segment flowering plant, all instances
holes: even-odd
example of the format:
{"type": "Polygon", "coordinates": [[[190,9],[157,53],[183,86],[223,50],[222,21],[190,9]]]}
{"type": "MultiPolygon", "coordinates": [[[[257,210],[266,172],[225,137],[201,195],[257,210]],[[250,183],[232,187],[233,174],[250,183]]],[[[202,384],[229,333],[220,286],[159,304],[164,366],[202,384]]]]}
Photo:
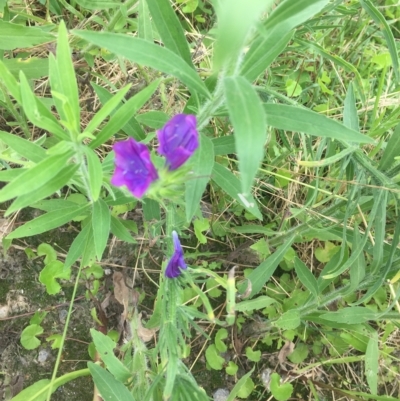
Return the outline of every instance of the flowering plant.
{"type": "MultiPolygon", "coordinates": [[[[161,175],[164,179],[164,183],[169,182],[165,175],[159,173],[151,160],[150,153],[147,146],[131,138],[124,141],[114,144],[113,149],[115,153],[115,168],[114,173],[111,179],[111,183],[116,186],[126,186],[130,193],[140,199],[148,190],[151,184],[157,180],[161,175]]],[[[196,117],[193,115],[177,114],[165,124],[163,128],[157,132],[159,143],[158,153],[165,157],[168,171],[172,171],[176,170],[184,164],[193,154],[198,147],[199,143],[198,138],[198,132],[196,128],[196,117]]],[[[177,179],[175,174],[172,182],[177,179]]]]}

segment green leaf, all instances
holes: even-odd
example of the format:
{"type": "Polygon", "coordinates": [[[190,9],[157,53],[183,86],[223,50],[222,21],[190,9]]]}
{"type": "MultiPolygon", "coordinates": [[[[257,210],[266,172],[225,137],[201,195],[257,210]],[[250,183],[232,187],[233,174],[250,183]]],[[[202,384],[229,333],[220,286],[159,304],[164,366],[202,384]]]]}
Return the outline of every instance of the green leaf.
{"type": "MultiPolygon", "coordinates": [[[[24,389],[17,395],[12,398],[12,401],[45,401],[48,393],[44,394],[43,390],[46,389],[51,380],[47,379],[43,379],[34,383],[30,386],[24,389]],[[41,397],[38,397],[37,394],[41,394],[41,397]]],[[[53,392],[58,388],[53,388],[53,392]]]]}
{"type": "Polygon", "coordinates": [[[69,139],[67,134],[63,130],[56,118],[54,116],[34,94],[23,72],[20,72],[20,83],[21,101],[24,111],[31,123],[45,130],[50,132],[59,139],[69,139]]]}
{"type": "Polygon", "coordinates": [[[224,339],[228,338],[228,331],[224,328],[222,328],[218,330],[215,337],[215,346],[218,351],[222,353],[227,351],[227,346],[223,340],[226,340],[224,339]]]}
{"type": "Polygon", "coordinates": [[[389,139],[387,143],[379,164],[379,169],[383,171],[388,170],[394,163],[396,159],[395,158],[399,156],[400,142],[400,122],[395,128],[389,139]]]}
{"type": "Polygon", "coordinates": [[[139,0],[138,11],[138,37],[144,39],[148,41],[152,41],[153,39],[153,35],[152,24],[150,18],[149,11],[147,3],[147,0],[139,0]]]}
{"type": "Polygon", "coordinates": [[[84,146],[83,149],[86,156],[89,178],[89,184],[92,201],[96,202],[99,198],[103,180],[103,172],[101,163],[97,155],[93,150],[88,147],[84,146]]]}
{"type": "Polygon", "coordinates": [[[288,400],[291,396],[293,391],[293,387],[292,384],[288,383],[280,384],[281,380],[280,376],[276,373],[271,374],[270,387],[270,391],[277,401],[284,401],[288,400]]]}
{"type": "MultiPolygon", "coordinates": [[[[276,251],[271,255],[262,263],[255,269],[253,270],[247,278],[251,283],[251,292],[250,297],[252,297],[260,292],[262,288],[272,275],[280,263],[283,259],[287,250],[289,249],[293,242],[295,237],[291,236],[286,242],[276,249],[276,251]]],[[[242,294],[242,287],[238,289],[242,294]]]]}
{"type": "Polygon", "coordinates": [[[75,0],[76,3],[83,8],[85,8],[91,10],[102,10],[114,8],[120,8],[121,6],[121,2],[114,0],[75,0]]]}
{"type": "Polygon", "coordinates": [[[229,361],[227,366],[226,366],[225,370],[227,374],[232,376],[236,375],[236,374],[238,370],[238,365],[232,361],[229,361]]]}
{"type": "Polygon", "coordinates": [[[16,198],[14,201],[6,211],[5,216],[9,215],[13,212],[28,206],[31,206],[35,203],[47,197],[53,195],[57,191],[68,183],[77,171],[79,169],[79,165],[68,165],[56,176],[51,179],[42,186],[38,186],[37,189],[32,192],[23,195],[16,198]]]}
{"type": "Polygon", "coordinates": [[[135,401],[132,395],[127,388],[121,382],[116,380],[111,374],[104,369],[98,365],[88,361],[88,367],[93,378],[95,384],[101,396],[104,400],[115,401],[135,401]]]}
{"type": "Polygon", "coordinates": [[[196,92],[208,98],[211,97],[206,87],[195,71],[182,59],[170,50],[159,46],[143,39],[132,37],[127,35],[102,32],[81,31],[73,30],[74,34],[100,47],[105,48],[111,52],[126,58],[141,65],[147,66],[174,76],[185,84],[191,91],[196,92]]]}
{"type": "Polygon", "coordinates": [[[119,106],[121,102],[125,97],[131,87],[130,83],[124,87],[115,94],[109,98],[103,106],[96,113],[91,119],[85,129],[85,133],[93,134],[96,129],[102,122],[106,118],[119,106]]]}
{"type": "Polygon", "coordinates": [[[241,184],[243,195],[245,198],[251,191],[252,184],[265,153],[264,148],[267,135],[265,116],[260,100],[256,92],[249,82],[242,77],[230,77],[224,79],[224,88],[229,116],[234,128],[234,132],[236,151],[239,161],[239,170],[241,174],[241,184]]]}
{"type": "Polygon", "coordinates": [[[132,236],[129,231],[119,219],[113,216],[111,216],[111,231],[113,235],[114,235],[121,240],[126,242],[134,244],[138,242],[132,237],[132,236]]]}
{"type": "Polygon", "coordinates": [[[281,315],[278,320],[277,320],[273,323],[275,326],[284,330],[292,330],[297,328],[301,323],[300,314],[298,310],[292,309],[293,310],[289,310],[281,315]]]}
{"type": "Polygon", "coordinates": [[[46,338],[47,343],[48,342],[52,342],[51,347],[51,349],[59,349],[63,343],[62,340],[62,335],[60,334],[54,334],[46,338]]]}
{"type": "Polygon", "coordinates": [[[354,93],[353,85],[350,81],[346,95],[344,103],[343,118],[343,124],[347,127],[355,131],[359,132],[359,122],[357,110],[356,105],[356,101],[354,93]]]}
{"type": "Polygon", "coordinates": [[[100,355],[101,359],[104,363],[107,368],[113,375],[117,380],[123,383],[129,380],[133,376],[129,370],[114,354],[114,348],[116,347],[116,343],[109,337],[98,331],[94,329],[90,329],[90,332],[97,350],[100,355]]]}
{"type": "Polygon", "coordinates": [[[173,52],[186,62],[189,66],[193,67],[188,44],[180,21],[174,11],[169,0],[147,0],[148,7],[155,25],[166,48],[167,48],[173,52]]]}
{"type": "MultiPolygon", "coordinates": [[[[248,383],[248,379],[252,379],[250,377],[254,370],[254,366],[252,369],[243,376],[241,378],[235,385],[233,389],[231,391],[226,401],[234,401],[236,396],[240,395],[241,396],[245,395],[244,393],[248,392],[245,388],[249,389],[252,387],[251,385],[252,381],[248,383]],[[243,393],[239,391],[243,388],[241,387],[245,387],[243,393]]],[[[247,396],[242,397],[247,399],[247,396]]],[[[253,388],[254,388],[254,382],[253,384],[253,388]]],[[[250,394],[252,390],[252,389],[251,389],[250,394]]]]}
{"type": "Polygon", "coordinates": [[[309,350],[307,345],[302,342],[298,342],[294,350],[288,357],[289,360],[293,363],[298,364],[303,362],[307,357],[309,353],[309,350]]]}
{"type": "Polygon", "coordinates": [[[316,299],[319,296],[318,283],[315,277],[311,272],[307,266],[297,257],[296,257],[294,261],[294,265],[296,273],[301,283],[305,286],[316,299]]]}
{"type": "Polygon", "coordinates": [[[136,116],[137,121],[142,124],[154,129],[159,129],[163,127],[169,119],[169,117],[166,113],[159,111],[153,110],[136,116]]]}
{"type": "Polygon", "coordinates": [[[225,362],[224,358],[221,357],[218,352],[215,345],[211,344],[206,350],[205,354],[207,363],[209,364],[212,369],[216,370],[220,370],[222,369],[225,362]]]}
{"type": "Polygon", "coordinates": [[[20,104],[21,104],[21,97],[19,85],[15,77],[14,77],[6,66],[4,62],[6,60],[0,60],[0,78],[2,82],[4,82],[5,85],[7,89],[14,99],[20,104]]]}
{"type": "Polygon", "coordinates": [[[28,57],[30,58],[24,59],[20,58],[6,59],[3,60],[4,64],[12,75],[17,78],[21,70],[24,74],[28,79],[38,79],[48,75],[48,59],[46,58],[28,57]]]}
{"type": "Polygon", "coordinates": [[[45,256],[44,261],[45,265],[53,261],[57,260],[57,253],[53,247],[49,244],[45,243],[43,243],[38,246],[37,251],[37,255],[40,256],[45,256]]]}
{"type": "Polygon", "coordinates": [[[54,295],[58,293],[61,289],[60,284],[55,279],[63,279],[67,280],[70,278],[71,270],[69,269],[64,269],[64,264],[57,260],[56,260],[49,263],[44,267],[40,273],[39,277],[39,281],[46,286],[46,290],[49,295],[54,295]]]}
{"type": "Polygon", "coordinates": [[[84,251],[87,240],[91,233],[91,217],[84,222],[83,228],[75,238],[72,243],[68,251],[65,261],[64,265],[64,269],[69,269],[82,255],[84,251]]]}
{"type": "Polygon", "coordinates": [[[70,221],[74,218],[86,214],[88,209],[88,205],[84,205],[80,207],[73,205],[75,206],[65,208],[47,213],[36,218],[30,221],[19,227],[8,235],[6,238],[10,239],[26,237],[35,235],[40,234],[60,226],[70,221]]]}
{"type": "Polygon", "coordinates": [[[210,226],[210,223],[208,219],[205,218],[201,219],[197,219],[193,221],[195,233],[197,239],[201,244],[205,244],[207,243],[207,239],[205,235],[204,236],[202,232],[208,230],[210,226]]]}
{"type": "Polygon", "coordinates": [[[222,0],[214,3],[218,21],[217,28],[217,39],[214,48],[214,69],[218,70],[230,64],[236,64],[240,54],[245,44],[251,30],[256,24],[260,18],[262,13],[268,10],[272,6],[273,0],[253,0],[245,2],[239,1],[233,2],[229,0],[222,0]]]}
{"type": "Polygon", "coordinates": [[[30,27],[17,24],[0,20],[0,49],[5,50],[13,50],[19,48],[29,48],[43,43],[55,41],[55,37],[51,34],[44,31],[38,28],[30,26],[30,27]]]}
{"type": "Polygon", "coordinates": [[[43,160],[46,156],[45,150],[38,145],[23,138],[17,135],[8,133],[9,132],[0,131],[0,141],[4,142],[7,145],[21,156],[36,163],[38,163],[43,160]]]}
{"type": "Polygon", "coordinates": [[[24,329],[21,334],[21,338],[20,340],[22,345],[25,349],[30,350],[37,348],[41,343],[41,342],[37,337],[37,336],[42,334],[43,332],[43,328],[39,325],[35,324],[31,324],[24,329]]]}
{"type": "Polygon", "coordinates": [[[109,208],[105,202],[101,199],[98,199],[93,205],[93,213],[92,224],[96,254],[98,260],[100,261],[105,248],[107,245],[110,229],[111,220],[111,216],[109,208]]]}
{"type": "Polygon", "coordinates": [[[370,0],[360,0],[360,3],[382,31],[384,37],[385,37],[392,61],[395,76],[398,83],[400,80],[400,74],[399,63],[398,52],[395,39],[392,32],[391,28],[385,18],[377,8],[373,4],[370,0]]]}
{"type": "Polygon", "coordinates": [[[245,381],[242,384],[237,393],[238,398],[240,398],[247,399],[255,388],[255,385],[251,377],[247,377],[245,381]]]}
{"type": "MultiPolygon", "coordinates": [[[[160,79],[153,81],[153,82],[119,107],[112,115],[110,119],[107,123],[101,130],[93,141],[89,145],[90,148],[94,149],[107,141],[117,132],[127,124],[129,123],[133,116],[151,97],[158,87],[161,81],[160,79]]],[[[136,138],[138,141],[144,138],[136,138]]]]}
{"type": "Polygon", "coordinates": [[[193,166],[193,172],[192,177],[189,178],[186,183],[185,199],[186,211],[186,218],[187,222],[190,222],[198,209],[203,193],[210,179],[214,164],[214,149],[212,141],[201,133],[200,138],[200,146],[192,157],[191,162],[193,166]]]}
{"type": "Polygon", "coordinates": [[[33,167],[25,171],[3,188],[0,192],[0,202],[2,202],[34,191],[38,187],[38,183],[42,186],[58,174],[66,166],[68,159],[72,156],[72,152],[68,152],[62,155],[56,155],[50,156],[40,162],[33,167]]]}
{"type": "Polygon", "coordinates": [[[252,196],[248,197],[249,199],[245,199],[241,196],[241,184],[238,178],[230,171],[219,163],[215,163],[212,174],[212,180],[224,191],[231,197],[244,207],[248,211],[260,220],[263,220],[262,215],[258,208],[256,202],[252,196]]]}
{"type": "Polygon", "coordinates": [[[352,307],[347,307],[343,308],[336,312],[329,312],[323,313],[319,316],[324,320],[333,321],[339,323],[353,324],[364,323],[369,320],[374,320],[380,315],[365,307],[354,306],[352,307]]]}
{"type": "Polygon", "coordinates": [[[270,297],[266,296],[259,296],[257,298],[240,302],[235,305],[235,310],[239,312],[249,312],[255,310],[260,310],[265,308],[272,304],[277,302],[276,300],[270,297]]]}
{"type": "Polygon", "coordinates": [[[312,135],[322,137],[326,137],[343,141],[347,143],[351,142],[360,143],[374,143],[374,140],[362,134],[347,127],[336,121],[325,116],[303,108],[280,104],[265,104],[264,109],[267,117],[267,121],[269,125],[275,128],[291,131],[301,132],[312,135]]]}
{"type": "Polygon", "coordinates": [[[292,31],[286,32],[282,30],[274,30],[270,32],[266,32],[252,43],[249,50],[245,56],[241,68],[240,75],[244,76],[248,81],[252,82],[269,67],[272,63],[286,48],[293,35],[292,31]]]}
{"type": "Polygon", "coordinates": [[[367,349],[365,355],[365,373],[370,390],[372,395],[377,395],[378,383],[379,361],[379,356],[378,335],[375,331],[371,336],[368,342],[367,349]]]}
{"type": "Polygon", "coordinates": [[[261,351],[259,350],[255,350],[255,351],[250,347],[246,347],[245,353],[247,358],[251,361],[254,362],[259,362],[261,358],[261,351]]]}
{"type": "Polygon", "coordinates": [[[51,86],[51,90],[57,109],[61,116],[64,124],[67,124],[69,131],[76,135],[80,132],[80,114],[79,97],[76,77],[72,59],[71,52],[68,42],[68,36],[65,24],[62,19],[59,26],[58,34],[56,58],[54,63],[54,56],[50,53],[49,60],[49,74],[51,86]]]}

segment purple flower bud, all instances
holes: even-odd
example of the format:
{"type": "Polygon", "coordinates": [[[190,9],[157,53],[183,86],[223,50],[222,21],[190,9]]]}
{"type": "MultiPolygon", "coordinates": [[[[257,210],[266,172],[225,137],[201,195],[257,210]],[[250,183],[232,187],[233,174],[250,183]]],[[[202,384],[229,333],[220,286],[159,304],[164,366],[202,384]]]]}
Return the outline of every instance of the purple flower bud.
{"type": "Polygon", "coordinates": [[[128,140],[116,143],[113,147],[115,154],[115,170],[110,182],[115,186],[126,186],[131,193],[137,198],[141,198],[152,182],[158,178],[157,172],[153,164],[150,159],[150,154],[148,149],[145,145],[135,141],[133,138],[129,138],[128,140]]]}
{"type": "Polygon", "coordinates": [[[157,131],[157,133],[160,145],[158,149],[158,153],[166,157],[168,167],[171,171],[180,167],[192,155],[199,145],[198,134],[196,127],[196,117],[193,115],[177,114],[166,123],[162,129],[157,131]]]}
{"type": "Polygon", "coordinates": [[[170,278],[174,278],[178,277],[181,273],[181,269],[186,269],[187,266],[184,260],[183,250],[182,248],[176,231],[173,231],[172,234],[174,246],[174,252],[172,256],[167,265],[165,272],[166,277],[170,278]]]}

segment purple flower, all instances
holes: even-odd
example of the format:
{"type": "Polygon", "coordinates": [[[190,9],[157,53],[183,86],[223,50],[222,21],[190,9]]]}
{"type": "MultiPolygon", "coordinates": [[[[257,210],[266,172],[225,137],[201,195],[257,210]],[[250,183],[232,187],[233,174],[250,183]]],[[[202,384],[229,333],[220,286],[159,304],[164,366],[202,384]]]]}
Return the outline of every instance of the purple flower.
{"type": "Polygon", "coordinates": [[[196,127],[196,117],[193,115],[177,114],[166,123],[162,129],[157,131],[157,133],[160,145],[157,152],[166,157],[168,166],[171,171],[176,169],[186,162],[187,159],[192,155],[199,145],[198,134],[196,127]]]}
{"type": "Polygon", "coordinates": [[[115,186],[121,186],[125,185],[132,194],[138,198],[142,197],[152,182],[158,178],[157,172],[153,164],[150,159],[150,154],[148,149],[145,145],[135,141],[133,138],[129,138],[128,140],[116,143],[113,147],[115,154],[115,170],[110,182],[115,186]]]}
{"type": "Polygon", "coordinates": [[[171,258],[168,263],[165,273],[166,277],[170,278],[174,278],[178,277],[181,273],[181,269],[186,269],[187,266],[184,260],[183,251],[176,231],[173,231],[172,234],[174,246],[174,252],[171,258]]]}

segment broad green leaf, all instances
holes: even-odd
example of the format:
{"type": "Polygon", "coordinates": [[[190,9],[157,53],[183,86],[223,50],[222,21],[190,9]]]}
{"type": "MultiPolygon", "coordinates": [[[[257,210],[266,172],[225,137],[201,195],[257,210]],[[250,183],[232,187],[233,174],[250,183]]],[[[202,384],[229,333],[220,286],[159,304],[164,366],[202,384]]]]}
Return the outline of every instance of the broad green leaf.
{"type": "Polygon", "coordinates": [[[325,116],[304,108],[280,104],[265,104],[264,107],[267,119],[267,123],[272,127],[285,130],[301,132],[312,135],[334,139],[343,141],[347,143],[351,142],[360,143],[374,143],[373,139],[349,128],[336,121],[325,116]]]}
{"type": "Polygon", "coordinates": [[[208,219],[204,218],[194,220],[193,224],[194,226],[195,235],[197,239],[201,244],[206,244],[207,242],[207,237],[202,233],[210,228],[210,223],[208,219]]]}
{"type": "Polygon", "coordinates": [[[267,135],[265,116],[260,100],[256,92],[249,82],[242,77],[229,77],[224,79],[224,88],[229,115],[234,128],[234,132],[236,151],[239,161],[239,169],[241,176],[241,180],[242,196],[247,197],[251,192],[252,184],[265,153],[264,148],[267,135]]]}
{"type": "Polygon", "coordinates": [[[238,390],[237,394],[238,398],[247,399],[253,391],[255,387],[255,385],[251,377],[247,377],[245,381],[243,382],[241,386],[238,390]]]}
{"type": "Polygon", "coordinates": [[[63,344],[62,339],[62,335],[60,334],[53,334],[46,338],[46,342],[52,342],[51,345],[51,349],[59,349],[62,345],[63,344]]]}
{"type": "Polygon", "coordinates": [[[247,358],[251,361],[254,362],[259,362],[261,357],[261,351],[259,350],[255,350],[255,351],[250,347],[246,347],[245,353],[247,358]]]}
{"type": "Polygon", "coordinates": [[[277,302],[276,300],[270,297],[266,296],[259,296],[257,298],[240,302],[235,304],[235,310],[239,312],[249,312],[255,310],[260,310],[265,308],[272,304],[277,302]]]}
{"type": "MultiPolygon", "coordinates": [[[[160,80],[155,80],[148,86],[132,97],[117,109],[112,115],[110,119],[107,123],[101,130],[93,141],[88,145],[93,149],[108,141],[111,137],[128,123],[136,112],[149,100],[160,84],[160,80]]],[[[139,140],[144,138],[135,138],[139,140]]]]}
{"type": "Polygon", "coordinates": [[[68,159],[72,156],[72,152],[68,152],[62,155],[58,155],[50,156],[40,162],[33,167],[25,171],[3,188],[0,192],[0,202],[2,202],[34,191],[39,185],[43,185],[49,181],[58,174],[67,164],[68,159]]]}
{"type": "Polygon", "coordinates": [[[37,251],[37,255],[40,256],[45,256],[44,261],[45,265],[53,261],[57,260],[57,253],[53,247],[49,244],[45,243],[43,243],[38,246],[37,251]]]}
{"type": "Polygon", "coordinates": [[[37,336],[42,334],[43,333],[43,329],[40,325],[36,324],[31,324],[28,326],[22,331],[20,340],[22,345],[25,349],[30,350],[37,348],[41,343],[37,336]]]}
{"type": "Polygon", "coordinates": [[[321,316],[322,319],[331,321],[339,323],[353,324],[364,323],[369,320],[375,320],[379,315],[379,314],[369,309],[364,307],[355,306],[353,307],[347,307],[343,308],[336,312],[330,312],[322,313],[321,316]]]}
{"type": "Polygon", "coordinates": [[[228,337],[228,331],[224,328],[222,328],[218,330],[215,336],[215,345],[217,350],[222,353],[227,351],[227,346],[223,340],[227,339],[228,337]]]}
{"type": "Polygon", "coordinates": [[[17,78],[19,76],[19,72],[23,71],[25,76],[29,79],[38,79],[48,75],[48,58],[43,58],[31,57],[26,59],[18,58],[8,59],[4,59],[3,61],[5,65],[13,76],[17,78]]]}
{"type": "Polygon", "coordinates": [[[207,363],[209,364],[212,369],[216,370],[220,370],[222,369],[225,362],[225,359],[221,357],[219,353],[214,344],[211,344],[206,350],[205,355],[207,363]]]}
{"type": "Polygon", "coordinates": [[[396,42],[392,32],[391,28],[385,18],[381,13],[374,5],[370,0],[359,0],[362,6],[375,22],[382,31],[384,37],[385,37],[392,61],[395,76],[398,83],[400,80],[400,70],[398,52],[396,42]]]}
{"type": "Polygon", "coordinates": [[[297,257],[296,256],[294,263],[295,270],[298,277],[300,281],[311,293],[315,298],[317,298],[319,294],[318,287],[318,283],[315,277],[311,272],[307,266],[297,257]]]}
{"type": "MultiPolygon", "coordinates": [[[[24,389],[14,397],[13,396],[12,401],[45,401],[47,397],[47,394],[43,392],[43,389],[47,389],[48,384],[50,383],[50,379],[43,379],[36,382],[30,386],[24,389]],[[39,397],[36,395],[42,393],[39,397]]],[[[56,389],[58,388],[53,388],[53,393],[56,389]]]]}
{"type": "Polygon", "coordinates": [[[148,41],[152,41],[153,39],[153,35],[152,24],[150,18],[149,11],[147,3],[147,0],[139,0],[138,13],[138,37],[144,39],[148,41]]]}
{"type": "Polygon", "coordinates": [[[170,0],[146,0],[154,23],[166,48],[167,48],[176,54],[190,66],[193,67],[188,44],[181,24],[171,5],[170,0]]]}
{"type": "Polygon", "coordinates": [[[111,220],[111,216],[109,208],[105,202],[102,199],[98,199],[93,205],[93,213],[92,224],[96,254],[98,260],[100,261],[103,253],[108,241],[110,229],[111,220]]]}
{"type": "Polygon", "coordinates": [[[365,355],[365,375],[372,395],[377,395],[378,385],[379,359],[378,335],[375,331],[371,336],[368,342],[367,349],[365,355]]]}
{"type": "Polygon", "coordinates": [[[299,311],[295,309],[291,309],[284,313],[274,322],[273,321],[273,325],[284,330],[293,330],[297,328],[301,323],[300,313],[299,311]]]}
{"type": "Polygon", "coordinates": [[[276,373],[273,373],[271,376],[270,386],[270,390],[274,398],[278,401],[285,401],[290,399],[294,389],[292,384],[288,383],[285,383],[281,384],[281,380],[280,376],[276,373]]]}
{"type": "Polygon", "coordinates": [[[123,383],[129,380],[133,376],[129,370],[114,354],[114,348],[116,347],[116,343],[109,337],[98,331],[94,329],[90,329],[90,332],[97,350],[100,355],[101,359],[104,363],[106,367],[113,375],[117,380],[123,383]]]}
{"type": "MultiPolygon", "coordinates": [[[[274,1],[270,0],[251,0],[244,2],[240,1],[220,0],[214,3],[218,21],[217,28],[217,38],[214,47],[214,69],[218,70],[231,64],[232,68],[236,64],[242,51],[251,30],[258,22],[263,12],[268,11],[274,1]]],[[[233,68],[230,69],[233,73],[233,68]]]]}
{"type": "Polygon", "coordinates": [[[72,220],[73,218],[84,215],[88,210],[89,205],[84,205],[79,207],[75,204],[74,206],[62,209],[47,213],[32,220],[19,227],[8,235],[5,239],[10,239],[26,237],[36,235],[50,230],[58,227],[72,220]]]}
{"type": "Polygon", "coordinates": [[[130,89],[132,85],[128,84],[111,97],[91,119],[87,125],[85,129],[85,133],[93,134],[95,130],[101,123],[104,119],[111,115],[114,110],[118,107],[123,99],[130,89]]]}
{"type": "Polygon", "coordinates": [[[111,52],[124,57],[143,66],[147,66],[171,75],[177,78],[189,88],[192,92],[196,92],[208,98],[211,97],[206,87],[193,68],[192,68],[182,59],[170,50],[159,46],[146,40],[126,35],[101,32],[83,31],[73,30],[74,34],[100,47],[105,48],[111,52]]]}
{"type": "Polygon", "coordinates": [[[92,10],[102,10],[114,8],[120,8],[121,6],[121,1],[117,0],[75,0],[76,3],[80,6],[87,9],[92,10]]]}
{"type": "MultiPolygon", "coordinates": [[[[240,392],[243,387],[246,393],[246,389],[250,389],[252,387],[250,382],[249,384],[247,380],[251,379],[251,376],[254,370],[254,366],[252,369],[243,376],[241,378],[235,385],[233,389],[231,391],[226,401],[233,401],[237,398],[235,398],[239,393],[239,396],[245,395],[241,393],[240,392]]],[[[242,398],[246,398],[249,396],[245,396],[242,398]]],[[[249,394],[248,395],[251,393],[252,389],[251,389],[249,394]]],[[[254,382],[253,384],[253,389],[254,387],[254,382]]]]}
{"type": "Polygon", "coordinates": [[[51,34],[44,31],[38,28],[31,26],[30,27],[0,20],[0,49],[5,50],[13,50],[19,48],[29,48],[43,43],[55,41],[55,37],[51,34]]]}
{"type": "Polygon", "coordinates": [[[61,289],[60,284],[55,279],[63,279],[67,280],[70,278],[71,270],[69,269],[64,269],[64,264],[60,261],[56,260],[49,263],[44,267],[40,273],[39,277],[39,281],[46,286],[46,290],[49,295],[54,295],[58,293],[61,289]]]}
{"type": "MultiPolygon", "coordinates": [[[[247,278],[251,283],[251,292],[250,297],[254,296],[260,292],[262,288],[272,275],[284,257],[286,252],[291,246],[294,240],[295,236],[292,236],[284,243],[271,255],[262,263],[255,269],[253,270],[247,278]]],[[[239,289],[242,293],[241,288],[239,289]]]]}
{"type": "Polygon", "coordinates": [[[19,136],[15,134],[7,133],[9,132],[0,131],[0,140],[6,144],[12,149],[16,152],[23,157],[36,163],[38,163],[46,157],[46,153],[44,149],[38,145],[19,136]]]}
{"type": "Polygon", "coordinates": [[[88,367],[93,378],[95,384],[101,396],[104,400],[115,401],[135,401],[132,395],[127,388],[121,382],[116,380],[108,371],[98,365],[88,361],[88,367]]]}
{"type": "Polygon", "coordinates": [[[6,211],[5,216],[9,215],[15,211],[23,208],[29,206],[47,197],[53,195],[57,191],[67,184],[74,175],[79,168],[79,165],[68,165],[56,176],[51,179],[42,186],[39,187],[34,191],[17,197],[14,201],[6,211]]]}
{"type": "Polygon", "coordinates": [[[240,196],[241,189],[241,185],[239,179],[231,172],[220,164],[215,162],[212,174],[212,180],[223,190],[231,197],[244,207],[247,210],[260,220],[262,220],[262,215],[257,206],[256,202],[253,197],[249,197],[249,201],[240,196]]]}
{"type": "Polygon", "coordinates": [[[186,212],[186,218],[187,222],[190,222],[198,209],[203,193],[207,185],[210,180],[212,171],[214,166],[214,149],[211,140],[201,133],[200,138],[200,146],[192,157],[191,162],[193,167],[192,171],[192,175],[186,182],[185,200],[186,212]]]}
{"type": "Polygon", "coordinates": [[[394,164],[395,158],[399,156],[400,144],[400,122],[395,128],[389,139],[387,143],[379,164],[379,169],[384,171],[390,168],[394,164]]]}
{"type": "Polygon", "coordinates": [[[56,118],[54,116],[34,94],[22,70],[20,73],[20,83],[21,101],[24,111],[31,122],[35,125],[45,130],[50,132],[58,138],[61,139],[69,139],[67,134],[63,130],[56,118]]]}
{"type": "Polygon", "coordinates": [[[88,147],[84,146],[83,149],[86,155],[87,165],[89,177],[89,184],[92,201],[96,202],[99,198],[103,180],[103,172],[101,163],[98,156],[93,150],[88,147]]]}

